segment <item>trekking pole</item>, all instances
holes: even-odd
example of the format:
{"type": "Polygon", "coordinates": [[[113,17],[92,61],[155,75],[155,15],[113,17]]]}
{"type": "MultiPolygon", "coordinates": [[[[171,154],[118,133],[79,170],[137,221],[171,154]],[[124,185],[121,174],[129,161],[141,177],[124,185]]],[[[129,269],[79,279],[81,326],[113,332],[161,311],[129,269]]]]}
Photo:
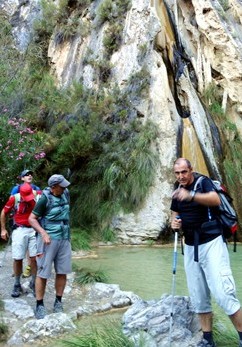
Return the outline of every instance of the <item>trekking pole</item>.
{"type": "MultiPolygon", "coordinates": [[[[175,236],[174,241],[174,246],[173,259],[172,278],[172,291],[171,296],[172,294],[171,307],[170,317],[169,334],[169,347],[171,347],[171,343],[172,337],[171,338],[172,330],[173,313],[174,299],[175,291],[175,287],[176,283],[175,282],[176,276],[177,258],[177,253],[178,235],[179,229],[174,229],[175,236]]],[[[180,219],[180,217],[176,215],[176,219],[180,219]]]]}
{"type": "Polygon", "coordinates": [[[7,253],[11,240],[11,235],[9,235],[8,241],[4,251],[3,257],[0,264],[0,268],[4,265],[6,258],[7,253]]]}

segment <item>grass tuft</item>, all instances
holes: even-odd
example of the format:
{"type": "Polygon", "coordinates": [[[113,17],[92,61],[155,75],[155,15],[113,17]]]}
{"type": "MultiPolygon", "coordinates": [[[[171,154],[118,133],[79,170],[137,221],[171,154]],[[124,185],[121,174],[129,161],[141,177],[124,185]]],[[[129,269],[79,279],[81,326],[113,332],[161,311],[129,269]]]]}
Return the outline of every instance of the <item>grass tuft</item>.
{"type": "Polygon", "coordinates": [[[98,327],[93,326],[91,332],[81,336],[68,340],[63,340],[63,346],[76,347],[134,347],[134,343],[127,338],[122,331],[121,324],[110,320],[105,322],[98,327]]]}
{"type": "Polygon", "coordinates": [[[106,283],[108,282],[108,278],[104,271],[100,270],[98,270],[94,271],[86,268],[80,268],[74,264],[73,265],[73,270],[74,270],[76,274],[75,277],[75,281],[80,285],[90,284],[93,283],[97,282],[106,283]]]}

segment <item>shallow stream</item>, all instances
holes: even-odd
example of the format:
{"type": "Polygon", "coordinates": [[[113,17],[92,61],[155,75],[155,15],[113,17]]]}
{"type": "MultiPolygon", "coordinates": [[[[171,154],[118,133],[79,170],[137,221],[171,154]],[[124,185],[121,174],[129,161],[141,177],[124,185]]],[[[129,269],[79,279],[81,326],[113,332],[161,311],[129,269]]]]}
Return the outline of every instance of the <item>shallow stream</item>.
{"type": "MultiPolygon", "coordinates": [[[[138,295],[144,300],[155,299],[159,298],[166,293],[171,293],[173,276],[172,272],[174,252],[173,247],[155,246],[148,247],[128,246],[122,247],[100,247],[93,250],[97,256],[96,258],[91,258],[75,260],[81,267],[93,270],[102,270],[109,278],[109,283],[120,285],[120,289],[126,291],[131,291],[138,295]]],[[[235,279],[238,297],[242,303],[242,245],[237,245],[237,252],[233,253],[233,243],[228,245],[232,270],[235,279]]],[[[178,245],[177,254],[177,263],[175,279],[176,286],[175,291],[175,295],[188,295],[185,274],[183,264],[183,258],[180,247],[178,245]]]]}
{"type": "MultiPolygon", "coordinates": [[[[93,250],[98,257],[84,259],[74,260],[80,267],[87,268],[93,271],[102,270],[108,277],[109,283],[115,284],[119,284],[121,290],[133,292],[145,300],[160,298],[162,294],[171,292],[172,281],[173,247],[153,247],[124,246],[122,247],[100,247],[93,250]]],[[[187,295],[184,269],[183,268],[183,257],[179,248],[177,251],[178,257],[177,261],[176,282],[176,295],[187,295]]]]}

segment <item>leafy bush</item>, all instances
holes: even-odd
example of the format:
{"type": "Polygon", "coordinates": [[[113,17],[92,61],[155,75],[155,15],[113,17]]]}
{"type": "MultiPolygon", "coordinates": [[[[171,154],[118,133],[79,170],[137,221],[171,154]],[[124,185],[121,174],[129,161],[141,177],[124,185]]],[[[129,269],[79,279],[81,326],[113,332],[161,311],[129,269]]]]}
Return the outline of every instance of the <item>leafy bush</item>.
{"type": "Polygon", "coordinates": [[[16,183],[17,175],[25,168],[30,168],[34,171],[40,166],[45,157],[42,145],[44,141],[45,135],[39,132],[36,132],[27,126],[26,120],[19,118],[20,119],[13,118],[9,120],[6,116],[2,115],[0,118],[0,162],[2,175],[5,179],[0,181],[0,191],[2,197],[8,195],[12,186],[16,183]]]}

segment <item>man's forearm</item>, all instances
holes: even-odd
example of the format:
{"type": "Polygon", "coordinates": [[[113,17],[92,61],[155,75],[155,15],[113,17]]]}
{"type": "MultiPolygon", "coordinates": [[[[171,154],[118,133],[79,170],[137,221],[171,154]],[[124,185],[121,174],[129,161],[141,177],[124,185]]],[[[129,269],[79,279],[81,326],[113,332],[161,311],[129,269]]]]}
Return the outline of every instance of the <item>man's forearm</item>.
{"type": "Polygon", "coordinates": [[[1,229],[3,230],[4,229],[5,231],[6,227],[6,216],[4,210],[2,210],[1,215],[1,229]]]}

